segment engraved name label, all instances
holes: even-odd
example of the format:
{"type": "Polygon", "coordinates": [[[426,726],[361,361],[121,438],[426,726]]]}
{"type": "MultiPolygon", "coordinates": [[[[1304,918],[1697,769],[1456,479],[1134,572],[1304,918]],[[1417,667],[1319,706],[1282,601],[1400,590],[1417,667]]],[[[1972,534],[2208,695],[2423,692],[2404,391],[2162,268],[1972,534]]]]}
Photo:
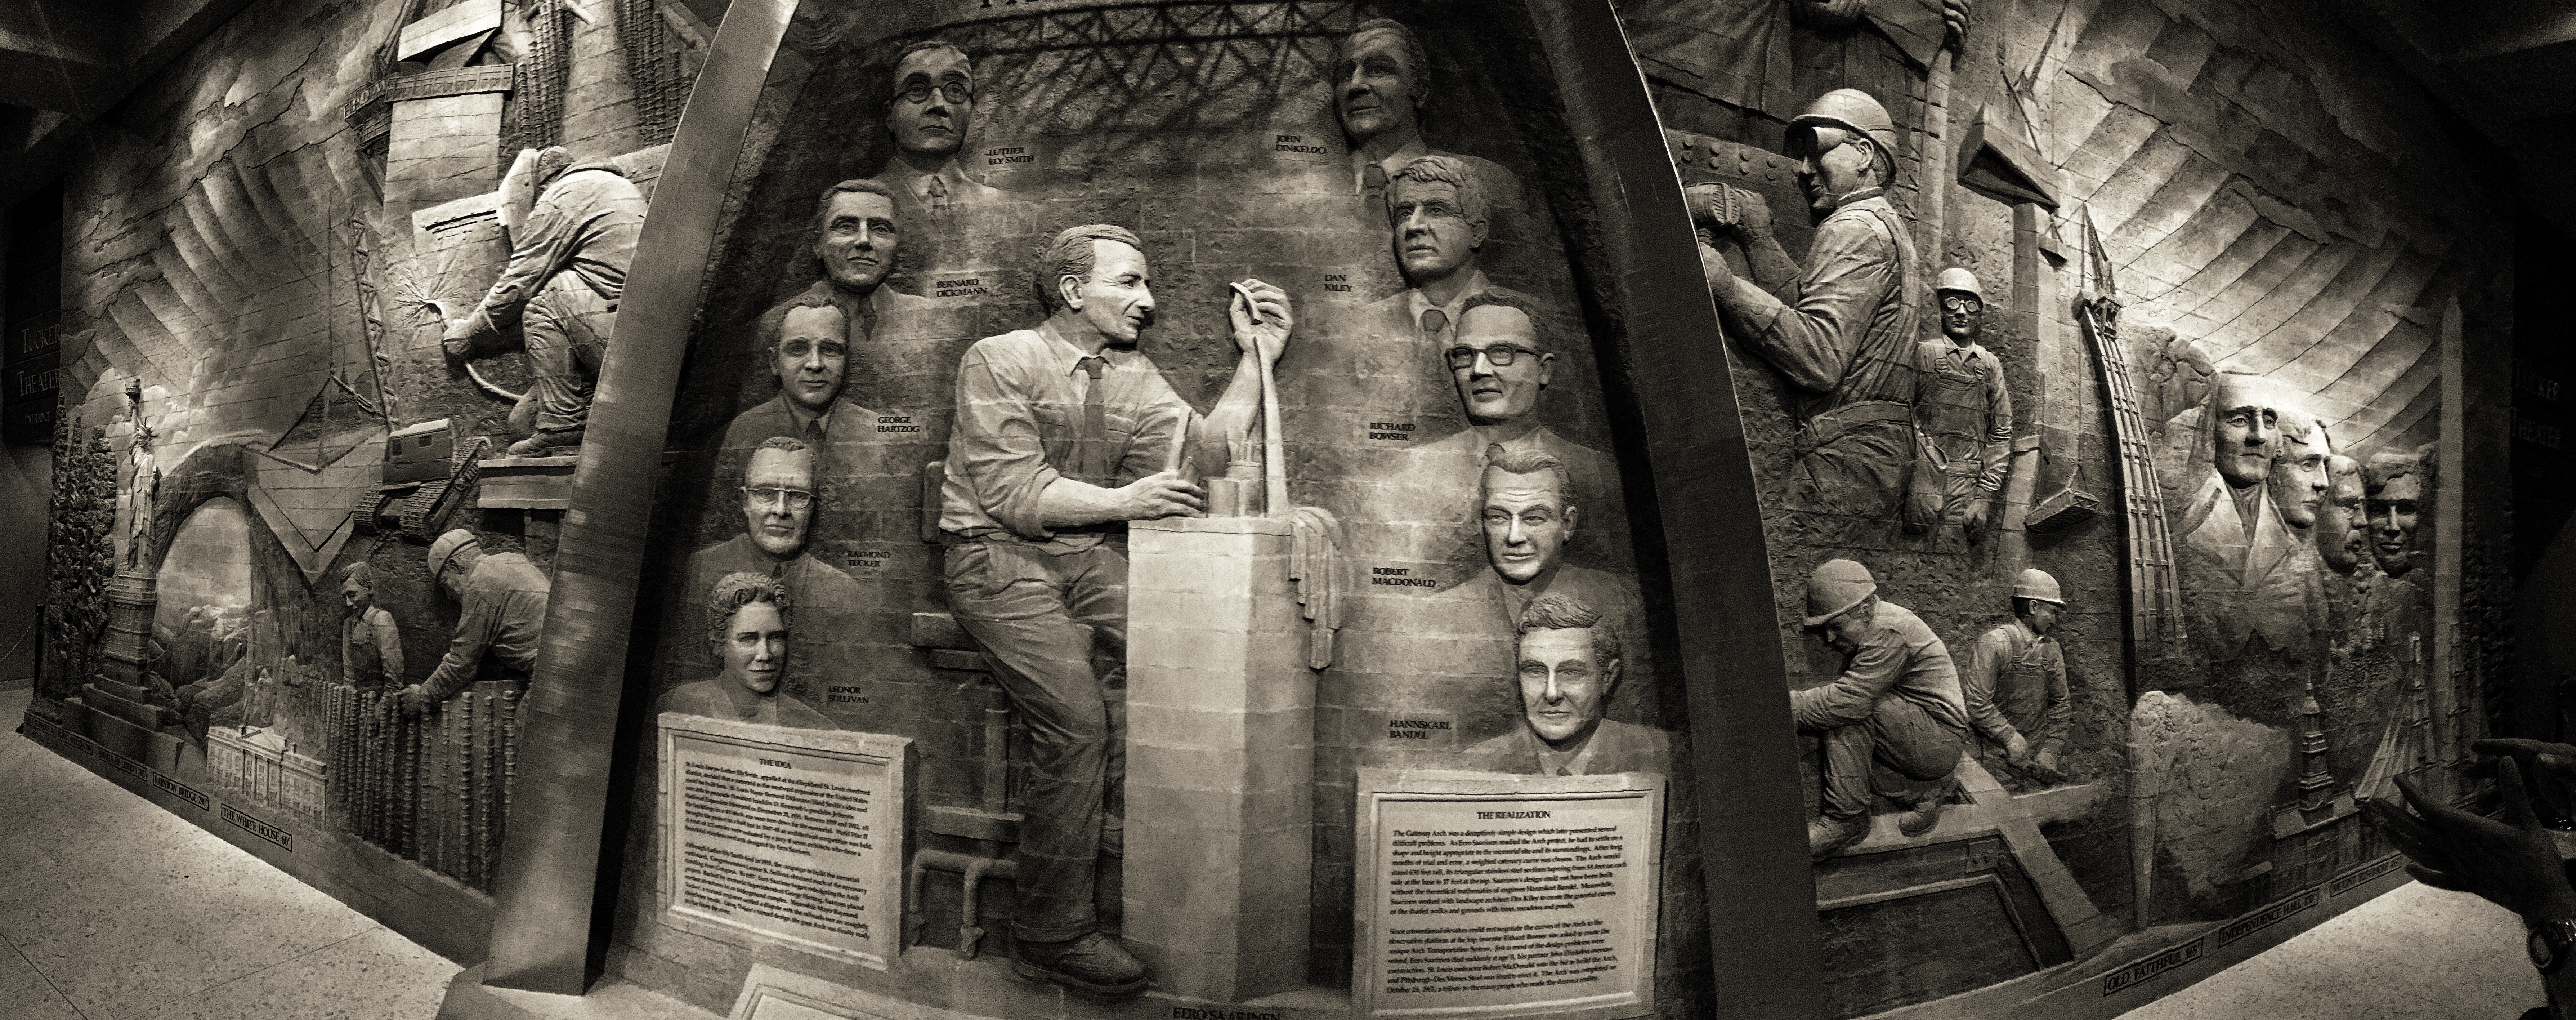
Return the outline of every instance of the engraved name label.
{"type": "Polygon", "coordinates": [[[1003,167],[1024,165],[1033,163],[1036,157],[1028,146],[998,146],[985,149],[983,153],[987,167],[1003,167]]]}
{"type": "Polygon", "coordinates": [[[963,277],[947,279],[935,279],[933,285],[933,298],[947,298],[988,296],[990,292],[989,287],[983,283],[979,277],[963,277]]]}
{"type": "Polygon", "coordinates": [[[2102,978],[2102,994],[2106,997],[2206,956],[2205,939],[2196,939],[2189,942],[2170,948],[2106,975],[2102,978]]]}
{"type": "Polygon", "coordinates": [[[1633,1002],[1651,988],[1653,923],[1659,892],[1653,794],[1631,791],[1615,794],[1528,794],[1412,800],[1413,794],[1375,793],[1374,887],[1360,909],[1371,912],[1366,953],[1365,1015],[1522,1015],[1547,1002],[1569,1007],[1633,1002]]]}
{"type": "Polygon", "coordinates": [[[1347,274],[1326,274],[1324,278],[1323,289],[1329,292],[1353,292],[1353,286],[1349,283],[1347,274]]]}
{"type": "Polygon", "coordinates": [[[187,801],[202,810],[209,809],[213,806],[213,801],[209,796],[194,788],[176,781],[155,769],[147,773],[152,786],[164,792],[187,801]]]}
{"type": "Polygon", "coordinates": [[[1416,713],[1405,717],[1385,717],[1385,740],[1405,742],[1405,746],[1428,749],[1454,749],[1457,745],[1458,733],[1455,717],[1441,713],[1416,713]]]}
{"type": "Polygon", "coordinates": [[[891,550],[880,548],[848,549],[844,555],[845,566],[852,569],[875,570],[883,567],[892,554],[891,550]]]}
{"type": "Polygon", "coordinates": [[[870,704],[871,699],[861,693],[862,688],[855,685],[828,685],[826,689],[826,702],[832,704],[870,704]]]}
{"type": "MultiPolygon", "coordinates": [[[[749,931],[831,956],[881,968],[892,954],[900,912],[900,802],[887,792],[898,778],[888,760],[855,754],[674,729],[667,714],[663,792],[666,833],[663,883],[668,913],[698,923],[749,931]]],[[[780,730],[781,739],[795,739],[806,731],[780,730]]]]}
{"type": "Polygon", "coordinates": [[[294,838],[292,833],[259,820],[234,808],[229,804],[222,804],[218,815],[225,821],[290,852],[294,850],[294,838]]]}
{"type": "Polygon", "coordinates": [[[921,432],[922,428],[911,415],[880,415],[876,420],[876,432],[883,433],[908,434],[921,432]]]}
{"type": "Polygon", "coordinates": [[[1305,136],[1300,134],[1275,134],[1273,138],[1273,151],[1291,153],[1320,155],[1328,152],[1327,146],[1319,144],[1310,144],[1305,136]]]}
{"type": "Polygon", "coordinates": [[[1430,578],[1413,577],[1411,568],[1387,567],[1372,567],[1370,581],[1371,585],[1430,589],[1438,587],[1438,581],[1430,578]]]}
{"type": "Polygon", "coordinates": [[[1367,446],[1379,448],[1411,447],[1422,425],[1412,413],[1400,411],[1358,411],[1355,423],[1360,438],[1367,446]]]}

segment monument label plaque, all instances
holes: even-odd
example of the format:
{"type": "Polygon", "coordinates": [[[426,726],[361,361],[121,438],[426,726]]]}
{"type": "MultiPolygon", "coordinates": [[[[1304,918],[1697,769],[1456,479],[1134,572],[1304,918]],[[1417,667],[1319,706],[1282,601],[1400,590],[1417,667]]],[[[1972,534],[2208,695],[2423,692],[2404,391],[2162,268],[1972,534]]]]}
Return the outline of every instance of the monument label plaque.
{"type": "Polygon", "coordinates": [[[1539,1015],[1609,1019],[1651,1014],[1664,777],[1638,773],[1585,776],[1507,776],[1478,773],[1361,770],[1359,817],[1361,827],[1355,992],[1361,1015],[1505,1017],[1539,1015]]]}
{"type": "Polygon", "coordinates": [[[721,939],[752,932],[816,953],[883,969],[898,948],[907,739],[883,735],[764,726],[678,713],[663,713],[661,727],[664,912],[673,924],[721,939]]]}

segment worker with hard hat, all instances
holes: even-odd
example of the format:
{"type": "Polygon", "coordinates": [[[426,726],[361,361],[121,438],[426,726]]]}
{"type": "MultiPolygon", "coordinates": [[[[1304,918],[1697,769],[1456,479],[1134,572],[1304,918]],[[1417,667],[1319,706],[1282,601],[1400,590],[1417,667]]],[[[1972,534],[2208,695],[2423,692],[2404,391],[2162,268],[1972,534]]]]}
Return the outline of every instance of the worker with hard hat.
{"type": "Polygon", "coordinates": [[[2064,603],[2058,583],[2049,573],[2035,568],[2022,570],[2012,586],[2011,603],[2014,619],[1985,633],[1971,646],[1961,678],[1971,723],[1980,736],[1981,757],[1999,752],[2007,765],[2047,784],[2064,781],[2058,765],[2067,737],[2072,702],[2062,650],[2052,635],[2064,603]]]}
{"type": "Polygon", "coordinates": [[[1967,740],[1969,722],[1958,676],[1945,644],[1913,611],[1878,597],[1872,574],[1858,562],[1839,558],[1822,564],[1809,576],[1804,627],[1847,658],[1842,672],[1827,684],[1792,692],[1792,715],[1800,732],[1821,734],[1823,745],[1822,815],[1809,825],[1811,857],[1820,860],[1867,835],[1870,828],[1872,762],[1914,781],[1942,783],[1931,795],[1921,797],[1899,827],[1908,836],[1923,834],[1936,823],[1952,791],[1948,782],[1967,740]]]}
{"type": "Polygon", "coordinates": [[[1830,91],[1790,124],[1789,154],[1800,161],[1797,176],[1820,222],[1803,270],[1780,248],[1765,201],[1756,193],[1713,183],[1688,189],[1693,218],[1705,231],[1700,254],[1724,327],[1813,397],[1796,409],[1802,427],[1794,442],[1800,507],[1880,520],[1895,512],[1916,453],[1912,407],[1917,398],[1919,365],[1917,319],[1925,298],[1909,227],[1882,193],[1893,182],[1897,136],[1893,122],[1877,101],[1857,89],[1830,91]],[[1738,278],[1709,240],[1722,232],[1743,245],[1753,280],[1738,278]]]}
{"type": "Polygon", "coordinates": [[[1923,533],[1946,524],[1962,526],[1971,540],[1981,537],[2009,470],[2014,427],[2011,401],[1999,359],[1980,344],[1984,298],[1975,274],[1961,266],[1942,270],[1934,284],[1942,339],[1919,342],[1921,375],[1914,417],[1918,450],[1903,519],[1908,532],[1923,533]]]}
{"type": "Polygon", "coordinates": [[[523,686],[532,674],[541,643],[551,581],[521,553],[486,554],[470,531],[458,529],[445,533],[431,545],[427,565],[438,586],[462,605],[462,614],[447,652],[431,677],[402,691],[405,712],[416,713],[449,699],[477,680],[490,679],[523,686]]]}

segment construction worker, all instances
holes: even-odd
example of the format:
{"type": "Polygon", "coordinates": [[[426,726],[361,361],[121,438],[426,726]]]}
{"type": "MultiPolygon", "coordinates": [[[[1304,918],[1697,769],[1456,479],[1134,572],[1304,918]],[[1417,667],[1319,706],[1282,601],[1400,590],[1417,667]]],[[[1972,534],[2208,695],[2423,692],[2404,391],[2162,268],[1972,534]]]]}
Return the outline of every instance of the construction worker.
{"type": "Polygon", "coordinates": [[[1913,611],[1878,597],[1871,573],[1855,560],[1835,559],[1820,565],[1809,577],[1804,626],[1847,659],[1841,674],[1827,684],[1792,692],[1792,716],[1800,732],[1823,735],[1823,803],[1821,816],[1809,826],[1811,857],[1820,860],[1867,835],[1870,829],[1871,766],[1874,761],[1913,781],[1942,783],[1934,793],[1919,800],[1899,827],[1907,836],[1922,835],[1936,823],[1952,791],[1949,784],[1970,728],[1958,676],[1945,644],[1913,611]]]}
{"type": "Polygon", "coordinates": [[[534,379],[519,411],[513,414],[514,429],[525,416],[534,433],[509,447],[510,456],[540,456],[570,452],[582,442],[598,372],[613,330],[615,315],[647,203],[612,161],[574,162],[564,148],[544,149],[535,162],[536,186],[542,189],[527,222],[512,232],[513,254],[475,310],[448,323],[442,344],[449,357],[464,359],[482,341],[513,324],[521,324],[534,379]]]}
{"type": "Polygon", "coordinates": [[[2058,764],[2066,739],[2072,704],[2061,646],[2051,635],[2064,604],[2059,585],[2050,574],[2032,567],[2017,575],[2010,597],[2014,620],[1986,632],[1971,646],[1961,678],[1968,716],[1982,738],[1980,752],[2000,751],[2006,764],[2045,783],[2063,782],[2058,764]]]}
{"type": "Polygon", "coordinates": [[[1705,237],[1700,247],[1704,273],[1729,334],[1746,342],[1799,388],[1815,395],[1796,411],[1802,426],[1794,441],[1795,506],[1879,521],[1894,513],[1916,451],[1912,410],[1918,391],[1917,319],[1924,299],[1908,225],[1882,194],[1894,177],[1897,136],[1892,120],[1876,100],[1857,89],[1830,91],[1791,123],[1787,144],[1819,225],[1803,272],[1777,242],[1767,204],[1755,193],[1712,183],[1688,189],[1694,220],[1709,232],[1729,232],[1743,244],[1754,279],[1739,279],[1705,237]]]}
{"type": "Polygon", "coordinates": [[[1971,540],[1981,537],[2009,468],[2014,414],[1999,359],[1981,345],[1983,296],[1975,275],[1964,267],[1951,267],[1940,272],[1934,287],[1943,339],[1920,342],[1921,373],[1914,413],[1918,459],[1914,465],[1903,519],[1907,532],[1923,533],[1945,524],[1961,525],[1971,540]]]}
{"type": "Polygon", "coordinates": [[[493,661],[493,678],[525,688],[540,649],[551,581],[520,553],[485,554],[472,533],[458,528],[442,535],[430,548],[426,565],[441,588],[463,605],[462,614],[446,655],[428,679],[402,690],[404,711],[415,715],[450,698],[483,677],[487,655],[493,661]]]}

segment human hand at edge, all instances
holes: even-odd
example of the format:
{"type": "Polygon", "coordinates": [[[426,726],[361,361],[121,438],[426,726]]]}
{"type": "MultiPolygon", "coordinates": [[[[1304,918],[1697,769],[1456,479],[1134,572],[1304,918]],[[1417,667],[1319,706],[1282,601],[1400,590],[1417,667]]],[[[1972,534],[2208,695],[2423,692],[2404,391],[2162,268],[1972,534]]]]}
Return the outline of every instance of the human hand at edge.
{"type": "Polygon", "coordinates": [[[2503,820],[2489,819],[2452,806],[2424,792],[2411,777],[2395,780],[2412,812],[2383,798],[2366,802],[2365,811],[2409,860],[2408,873],[2429,886],[2477,895],[2528,918],[2576,918],[2576,887],[2571,887],[2557,845],[2534,814],[2518,763],[2508,759],[2499,766],[2499,788],[2504,803],[2503,820]]]}

